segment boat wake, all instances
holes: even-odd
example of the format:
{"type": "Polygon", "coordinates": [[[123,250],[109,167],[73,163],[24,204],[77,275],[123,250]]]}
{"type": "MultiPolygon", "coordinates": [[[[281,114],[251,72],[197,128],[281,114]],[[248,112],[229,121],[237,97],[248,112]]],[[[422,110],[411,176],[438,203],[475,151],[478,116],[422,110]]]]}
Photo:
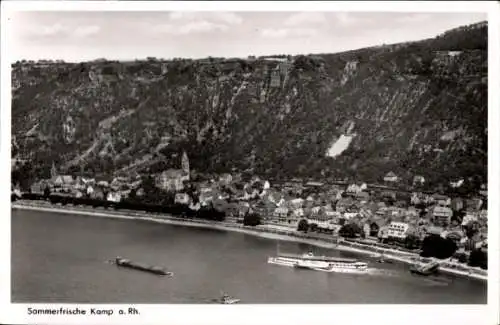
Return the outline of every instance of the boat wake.
{"type": "Polygon", "coordinates": [[[397,271],[385,269],[373,268],[368,268],[367,270],[367,274],[372,276],[387,277],[395,277],[399,275],[399,274],[397,271]]]}

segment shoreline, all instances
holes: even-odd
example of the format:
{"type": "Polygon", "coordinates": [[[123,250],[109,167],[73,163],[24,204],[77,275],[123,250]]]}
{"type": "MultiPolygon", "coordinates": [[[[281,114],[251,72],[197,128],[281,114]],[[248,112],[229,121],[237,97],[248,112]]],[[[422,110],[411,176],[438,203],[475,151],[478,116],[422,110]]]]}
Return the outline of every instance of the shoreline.
{"type": "MultiPolygon", "coordinates": [[[[387,249],[354,242],[343,242],[335,243],[333,237],[330,243],[327,239],[317,239],[291,230],[278,229],[264,225],[252,227],[234,223],[222,222],[215,224],[209,221],[192,219],[188,220],[181,218],[168,215],[152,214],[139,211],[101,209],[70,206],[55,206],[48,204],[27,204],[27,202],[13,202],[10,209],[27,210],[60,213],[65,213],[82,215],[103,218],[109,218],[127,220],[135,220],[153,222],[179,226],[193,227],[226,231],[236,232],[269,239],[303,243],[318,247],[333,249],[340,251],[353,253],[373,257],[376,255],[384,254],[384,259],[396,261],[407,265],[411,265],[420,262],[421,258],[416,254],[399,251],[392,249],[387,249]]],[[[441,262],[447,266],[441,266],[439,270],[443,273],[450,274],[476,280],[487,281],[487,274],[481,274],[478,272],[487,273],[485,270],[478,271],[472,268],[468,267],[468,271],[451,268],[457,263],[441,262]]],[[[461,264],[460,268],[465,268],[461,264]]]]}

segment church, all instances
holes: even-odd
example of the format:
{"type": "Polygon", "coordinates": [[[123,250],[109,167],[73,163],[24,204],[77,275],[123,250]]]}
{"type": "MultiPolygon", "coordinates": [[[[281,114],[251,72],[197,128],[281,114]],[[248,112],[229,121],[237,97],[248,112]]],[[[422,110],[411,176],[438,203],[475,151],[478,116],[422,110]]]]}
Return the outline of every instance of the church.
{"type": "Polygon", "coordinates": [[[169,169],[164,171],[156,177],[156,187],[166,191],[172,192],[176,192],[180,191],[184,189],[184,182],[189,181],[190,179],[190,171],[189,160],[186,152],[184,151],[182,156],[181,165],[181,169],[169,169]]]}

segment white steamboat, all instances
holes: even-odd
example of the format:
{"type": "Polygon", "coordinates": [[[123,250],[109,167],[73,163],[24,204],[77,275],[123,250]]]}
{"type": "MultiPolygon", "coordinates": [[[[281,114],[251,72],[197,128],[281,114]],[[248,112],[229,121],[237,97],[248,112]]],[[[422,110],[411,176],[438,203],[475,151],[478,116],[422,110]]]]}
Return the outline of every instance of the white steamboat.
{"type": "Polygon", "coordinates": [[[346,273],[353,273],[357,274],[362,273],[366,273],[368,269],[368,263],[360,262],[354,259],[347,259],[330,257],[320,256],[314,256],[311,252],[303,255],[285,254],[280,254],[276,257],[268,257],[268,264],[273,264],[292,267],[296,268],[327,272],[346,273]]]}

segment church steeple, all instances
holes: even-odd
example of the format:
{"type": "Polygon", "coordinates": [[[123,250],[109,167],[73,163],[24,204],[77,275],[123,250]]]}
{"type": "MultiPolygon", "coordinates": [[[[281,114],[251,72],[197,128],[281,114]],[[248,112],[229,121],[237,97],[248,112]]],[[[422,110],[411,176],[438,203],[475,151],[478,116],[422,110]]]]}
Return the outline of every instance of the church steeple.
{"type": "Polygon", "coordinates": [[[189,181],[190,171],[189,160],[186,152],[184,150],[182,157],[181,165],[182,167],[183,172],[187,175],[189,181]]]}
{"type": "Polygon", "coordinates": [[[55,165],[54,161],[52,164],[51,171],[51,178],[53,178],[57,177],[58,173],[57,174],[57,170],[55,166],[55,165]]]}

